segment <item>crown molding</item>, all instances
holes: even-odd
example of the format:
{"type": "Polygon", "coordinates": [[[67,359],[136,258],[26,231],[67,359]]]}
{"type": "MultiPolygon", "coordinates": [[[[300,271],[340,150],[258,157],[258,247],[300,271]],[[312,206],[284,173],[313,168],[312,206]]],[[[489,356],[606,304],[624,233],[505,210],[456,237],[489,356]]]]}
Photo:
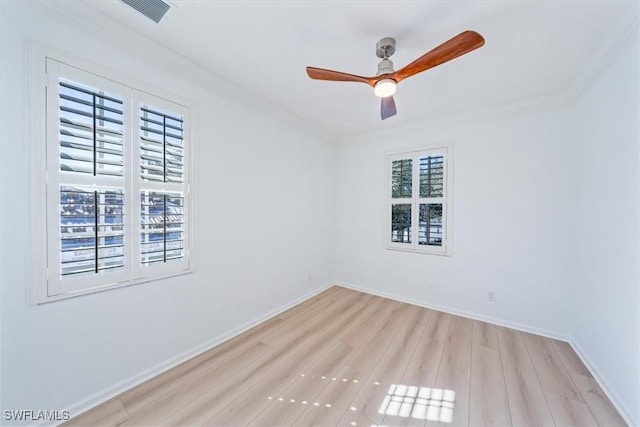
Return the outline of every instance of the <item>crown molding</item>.
{"type": "Polygon", "coordinates": [[[414,131],[425,131],[429,129],[447,126],[472,124],[476,122],[484,122],[501,118],[508,117],[514,118],[546,111],[561,109],[565,107],[569,104],[569,98],[564,94],[559,95],[552,95],[513,103],[506,105],[453,115],[441,116],[434,116],[416,124],[383,131],[373,132],[357,136],[337,140],[338,146],[343,147],[361,143],[369,142],[373,139],[388,137],[399,134],[414,131]]]}
{"type": "Polygon", "coordinates": [[[91,6],[89,2],[84,1],[64,2],[38,0],[30,3],[38,6],[47,13],[53,12],[63,19],[73,20],[75,26],[89,33],[95,34],[108,43],[113,45],[125,52],[150,63],[199,85],[217,96],[226,98],[246,109],[271,118],[277,122],[294,130],[314,137],[328,144],[335,145],[335,138],[295,115],[281,109],[255,93],[155,41],[91,6]]]}
{"type": "Polygon", "coordinates": [[[613,28],[608,41],[592,58],[592,59],[575,78],[564,94],[568,102],[574,102],[580,99],[585,92],[593,85],[599,75],[619,52],[623,46],[634,34],[638,28],[640,9],[640,3],[635,3],[637,8],[634,14],[626,15],[624,21],[620,23],[617,27],[613,28]]]}

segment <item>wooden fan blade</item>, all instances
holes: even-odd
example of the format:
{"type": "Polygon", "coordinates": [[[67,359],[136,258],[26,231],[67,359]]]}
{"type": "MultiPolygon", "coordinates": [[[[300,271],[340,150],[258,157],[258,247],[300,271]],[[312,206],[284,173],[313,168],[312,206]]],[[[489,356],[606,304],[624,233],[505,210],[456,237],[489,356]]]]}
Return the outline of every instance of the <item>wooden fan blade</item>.
{"type": "Polygon", "coordinates": [[[395,102],[393,96],[388,96],[390,97],[385,97],[381,98],[381,119],[384,120],[397,114],[395,102]]]}
{"type": "Polygon", "coordinates": [[[312,67],[306,67],[306,71],[310,78],[318,80],[338,81],[353,82],[359,82],[367,84],[373,87],[377,80],[376,78],[366,77],[341,72],[332,70],[318,68],[312,67]]]}
{"type": "Polygon", "coordinates": [[[442,64],[474,50],[484,45],[484,38],[479,34],[473,31],[465,31],[443,43],[394,73],[392,73],[390,77],[398,82],[421,72],[442,64]]]}

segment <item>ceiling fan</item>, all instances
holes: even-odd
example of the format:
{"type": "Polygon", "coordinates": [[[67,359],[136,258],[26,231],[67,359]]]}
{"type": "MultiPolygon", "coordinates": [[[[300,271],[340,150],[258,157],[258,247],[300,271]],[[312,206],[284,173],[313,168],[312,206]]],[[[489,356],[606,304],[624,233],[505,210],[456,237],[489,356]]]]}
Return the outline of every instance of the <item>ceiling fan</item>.
{"type": "Polygon", "coordinates": [[[331,70],[312,67],[305,67],[310,78],[318,80],[357,82],[365,83],[374,88],[375,95],[381,98],[381,119],[384,120],[396,114],[397,112],[393,95],[396,91],[396,85],[403,80],[421,72],[442,64],[474,50],[484,45],[484,38],[475,31],[465,31],[438,46],[397,71],[393,70],[393,63],[389,58],[395,51],[395,39],[390,37],[383,38],[376,44],[376,55],[382,59],[378,65],[378,73],[373,77],[367,77],[331,70]]]}

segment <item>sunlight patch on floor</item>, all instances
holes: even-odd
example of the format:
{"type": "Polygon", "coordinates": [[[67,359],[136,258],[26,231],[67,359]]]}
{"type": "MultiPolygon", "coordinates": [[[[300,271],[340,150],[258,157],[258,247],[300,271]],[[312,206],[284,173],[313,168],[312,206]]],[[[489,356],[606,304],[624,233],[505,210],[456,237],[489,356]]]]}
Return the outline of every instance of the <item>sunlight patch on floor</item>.
{"type": "Polygon", "coordinates": [[[448,423],[452,423],[455,398],[455,391],[446,389],[391,384],[378,410],[379,414],[399,417],[433,421],[448,423]]]}

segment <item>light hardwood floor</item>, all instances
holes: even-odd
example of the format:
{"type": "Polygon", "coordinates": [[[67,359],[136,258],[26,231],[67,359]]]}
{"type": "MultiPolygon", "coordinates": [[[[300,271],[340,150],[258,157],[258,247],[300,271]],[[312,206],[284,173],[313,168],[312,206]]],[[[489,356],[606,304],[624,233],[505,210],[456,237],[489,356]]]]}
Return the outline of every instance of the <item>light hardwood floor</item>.
{"type": "Polygon", "coordinates": [[[338,287],[332,288],[226,342],[221,344],[71,420],[67,426],[156,426],[261,426],[265,425],[422,426],[506,426],[621,426],[626,425],[587,369],[567,343],[338,287]]]}

